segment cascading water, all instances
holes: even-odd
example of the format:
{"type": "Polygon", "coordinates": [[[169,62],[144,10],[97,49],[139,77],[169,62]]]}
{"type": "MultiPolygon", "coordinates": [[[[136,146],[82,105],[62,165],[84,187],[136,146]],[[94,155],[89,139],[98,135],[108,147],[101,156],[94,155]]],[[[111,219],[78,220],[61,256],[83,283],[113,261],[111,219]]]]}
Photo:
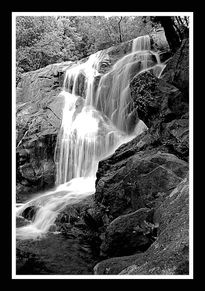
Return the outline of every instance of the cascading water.
{"type": "Polygon", "coordinates": [[[134,39],[131,53],[125,56],[114,64],[111,70],[103,75],[99,72],[102,61],[107,57],[109,50],[100,51],[90,56],[86,62],[74,65],[66,71],[63,90],[60,95],[64,97],[64,105],[61,128],[58,135],[55,154],[56,170],[56,189],[49,191],[19,207],[16,212],[19,217],[28,206],[35,206],[37,210],[32,222],[24,227],[17,228],[17,239],[34,239],[40,237],[46,233],[54,223],[57,216],[67,205],[76,203],[91,194],[95,193],[95,176],[99,161],[112,153],[123,143],[127,142],[137,135],[147,129],[146,125],[137,117],[136,113],[130,112],[130,104],[131,100],[130,96],[129,83],[133,76],[145,70],[159,66],[162,70],[163,66],[160,63],[158,55],[150,50],[150,39],[148,35],[134,39]]]}
{"type": "MultiPolygon", "coordinates": [[[[152,68],[158,76],[163,66],[160,62],[159,57],[157,53],[151,51],[150,39],[148,35],[137,38],[133,40],[132,49],[131,53],[125,56],[115,63],[110,71],[106,74],[102,76],[100,80],[94,105],[99,111],[104,113],[112,122],[117,128],[129,134],[134,129],[130,128],[130,114],[129,110],[131,100],[130,97],[130,91],[129,84],[131,80],[135,75],[140,73],[148,69],[152,68]]],[[[137,115],[133,123],[137,124],[138,119],[137,115]]]]}

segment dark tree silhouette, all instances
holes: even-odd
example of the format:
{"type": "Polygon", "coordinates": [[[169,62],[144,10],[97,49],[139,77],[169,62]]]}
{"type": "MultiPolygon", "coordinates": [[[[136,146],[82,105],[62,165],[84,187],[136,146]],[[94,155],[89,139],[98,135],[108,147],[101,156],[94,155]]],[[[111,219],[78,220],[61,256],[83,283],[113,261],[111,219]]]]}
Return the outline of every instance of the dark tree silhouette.
{"type": "Polygon", "coordinates": [[[177,32],[174,27],[174,19],[173,21],[172,17],[162,16],[158,16],[156,17],[152,17],[152,19],[151,19],[153,22],[160,23],[163,28],[164,28],[165,34],[166,37],[169,45],[172,52],[175,52],[179,47],[181,43],[180,37],[179,36],[177,32]]]}
{"type": "Polygon", "coordinates": [[[124,17],[120,17],[120,19],[118,23],[119,31],[119,41],[121,44],[122,40],[122,35],[121,28],[120,24],[123,18],[124,17]]]}

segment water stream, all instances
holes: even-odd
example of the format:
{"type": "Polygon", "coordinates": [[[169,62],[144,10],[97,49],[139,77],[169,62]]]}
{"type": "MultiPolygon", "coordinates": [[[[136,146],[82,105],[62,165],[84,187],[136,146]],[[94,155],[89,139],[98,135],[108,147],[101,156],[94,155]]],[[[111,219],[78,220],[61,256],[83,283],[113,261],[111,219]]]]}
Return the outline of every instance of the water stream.
{"type": "Polygon", "coordinates": [[[55,153],[56,173],[56,188],[45,193],[19,206],[16,210],[16,215],[21,216],[24,210],[30,206],[36,206],[37,210],[32,222],[25,226],[16,228],[16,237],[21,240],[41,238],[46,234],[54,223],[59,213],[67,206],[78,202],[95,192],[95,179],[99,161],[105,158],[111,154],[122,144],[132,139],[148,128],[138,117],[135,112],[130,112],[129,106],[131,101],[129,85],[131,78],[145,70],[152,68],[158,77],[163,69],[163,64],[161,64],[157,53],[151,51],[149,36],[143,36],[133,40],[132,51],[116,62],[106,74],[100,73],[100,68],[102,61],[108,58],[109,49],[101,51],[91,55],[86,62],[74,65],[66,70],[64,84],[60,96],[64,98],[64,104],[61,128],[58,135],[55,153]]]}

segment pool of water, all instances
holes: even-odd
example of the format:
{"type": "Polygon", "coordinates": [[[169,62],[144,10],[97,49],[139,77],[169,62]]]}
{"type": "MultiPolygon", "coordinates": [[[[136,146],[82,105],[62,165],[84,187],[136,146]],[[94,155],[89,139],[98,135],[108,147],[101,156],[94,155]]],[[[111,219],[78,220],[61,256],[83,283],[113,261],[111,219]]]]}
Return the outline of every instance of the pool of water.
{"type": "Polygon", "coordinates": [[[80,241],[78,238],[69,238],[59,233],[57,234],[49,233],[46,237],[40,240],[17,240],[16,246],[17,248],[16,273],[19,274],[31,275],[36,274],[44,274],[51,275],[49,274],[64,275],[82,275],[80,274],[88,275],[93,274],[93,268],[98,262],[90,246],[85,242],[80,241]]]}

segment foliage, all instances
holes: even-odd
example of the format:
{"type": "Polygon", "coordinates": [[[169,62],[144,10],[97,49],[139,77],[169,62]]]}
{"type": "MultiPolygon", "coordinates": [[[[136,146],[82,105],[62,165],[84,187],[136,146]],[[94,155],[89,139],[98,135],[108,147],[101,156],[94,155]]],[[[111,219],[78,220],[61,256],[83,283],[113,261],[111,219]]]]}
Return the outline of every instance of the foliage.
{"type": "Polygon", "coordinates": [[[170,49],[173,53],[178,49],[183,39],[189,37],[189,18],[185,16],[184,17],[176,16],[169,17],[163,16],[153,16],[149,18],[152,22],[154,26],[159,24],[163,27],[167,41],[169,45],[170,49]]]}
{"type": "Polygon", "coordinates": [[[55,17],[32,17],[27,16],[23,17],[17,17],[16,26],[16,45],[17,75],[17,82],[19,81],[22,73],[25,72],[38,69],[43,67],[49,64],[59,62],[70,60],[74,61],[80,56],[76,47],[77,42],[82,39],[81,38],[72,26],[69,25],[69,19],[65,23],[64,19],[59,20],[55,17]]]}
{"type": "Polygon", "coordinates": [[[72,21],[77,28],[77,29],[84,38],[83,41],[86,41],[86,45],[87,49],[86,53],[89,54],[94,52],[122,42],[127,41],[141,35],[146,34],[151,32],[152,28],[151,22],[148,21],[146,22],[143,21],[143,17],[123,17],[113,16],[113,17],[95,16],[89,17],[85,16],[81,17],[73,16],[72,21]]]}
{"type": "MultiPolygon", "coordinates": [[[[97,16],[19,16],[16,19],[16,51],[17,71],[16,78],[17,83],[20,81],[22,73],[38,69],[50,64],[65,61],[74,61],[86,57],[99,50],[104,49],[116,44],[133,39],[141,35],[150,34],[160,25],[150,17],[122,16],[113,16],[111,17],[97,16]]],[[[175,22],[180,21],[178,18],[175,22]]]]}

